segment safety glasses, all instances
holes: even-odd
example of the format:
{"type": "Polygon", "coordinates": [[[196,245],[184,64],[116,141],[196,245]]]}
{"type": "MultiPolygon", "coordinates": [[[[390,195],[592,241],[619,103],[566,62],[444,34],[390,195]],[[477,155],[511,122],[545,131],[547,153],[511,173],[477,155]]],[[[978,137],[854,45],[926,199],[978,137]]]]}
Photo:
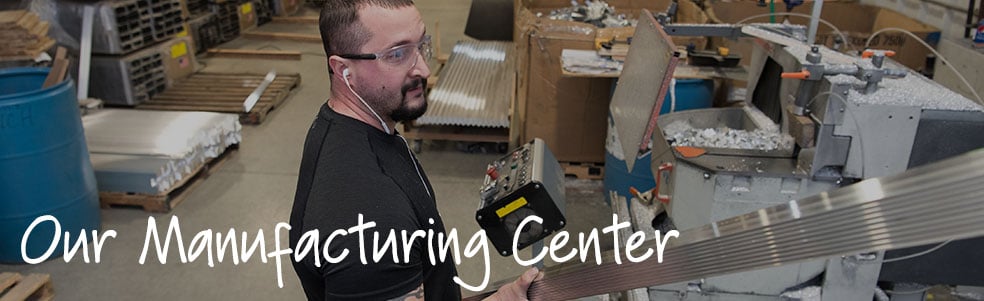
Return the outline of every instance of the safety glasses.
{"type": "Polygon", "coordinates": [[[380,60],[390,65],[399,67],[410,65],[410,69],[414,67],[417,61],[417,54],[421,55],[425,61],[432,57],[432,52],[431,37],[427,34],[419,42],[415,43],[400,45],[380,52],[361,54],[341,54],[337,56],[348,59],[367,60],[380,60]]]}

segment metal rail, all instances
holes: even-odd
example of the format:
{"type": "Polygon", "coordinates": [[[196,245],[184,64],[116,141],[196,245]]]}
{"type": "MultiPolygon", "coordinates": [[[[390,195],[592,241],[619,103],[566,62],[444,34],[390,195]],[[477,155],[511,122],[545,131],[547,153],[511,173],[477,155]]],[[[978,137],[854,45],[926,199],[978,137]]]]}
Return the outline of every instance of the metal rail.
{"type": "MultiPolygon", "coordinates": [[[[592,262],[561,265],[547,269],[543,280],[533,283],[529,291],[530,300],[563,300],[637,288],[674,283],[733,273],[858,253],[902,248],[984,235],[984,197],[979,191],[984,185],[984,148],[937,163],[913,169],[894,176],[871,179],[840,189],[731,218],[699,228],[684,231],[666,247],[662,264],[653,259],[637,263],[614,264],[612,251],[606,252],[601,266],[592,262]]],[[[655,248],[655,243],[649,242],[641,248],[655,248]]],[[[488,296],[489,292],[468,299],[488,296]]]]}

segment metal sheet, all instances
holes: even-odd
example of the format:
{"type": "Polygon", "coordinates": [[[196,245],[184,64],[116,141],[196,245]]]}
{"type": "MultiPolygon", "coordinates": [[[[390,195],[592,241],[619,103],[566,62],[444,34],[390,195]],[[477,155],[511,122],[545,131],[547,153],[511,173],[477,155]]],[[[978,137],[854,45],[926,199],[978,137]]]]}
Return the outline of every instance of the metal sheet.
{"type": "Polygon", "coordinates": [[[154,194],[169,190],[173,184],[192,174],[196,169],[208,160],[219,156],[230,146],[241,142],[241,128],[237,115],[205,112],[184,112],[105,109],[83,116],[87,144],[100,191],[130,192],[154,194]]]}
{"type": "Polygon", "coordinates": [[[513,44],[509,42],[483,41],[460,41],[456,45],[435,86],[428,95],[428,111],[415,122],[419,125],[442,125],[492,127],[509,127],[509,103],[514,90],[514,81],[513,44]]]}
{"type": "Polygon", "coordinates": [[[648,11],[643,10],[637,27],[617,86],[610,106],[610,110],[624,153],[625,160],[628,170],[632,170],[640,148],[647,148],[651,131],[655,126],[655,119],[661,106],[678,59],[675,46],[659,24],[648,11]]]}

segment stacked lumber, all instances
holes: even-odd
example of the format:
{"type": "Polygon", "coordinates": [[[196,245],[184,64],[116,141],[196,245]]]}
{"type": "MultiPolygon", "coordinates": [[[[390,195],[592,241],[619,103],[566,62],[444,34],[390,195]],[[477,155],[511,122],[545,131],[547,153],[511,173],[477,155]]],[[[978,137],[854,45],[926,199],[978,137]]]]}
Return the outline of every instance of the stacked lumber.
{"type": "Polygon", "coordinates": [[[0,11],[0,40],[5,42],[0,44],[0,60],[17,60],[32,59],[38,56],[42,52],[46,51],[54,45],[55,41],[47,36],[49,27],[49,23],[45,21],[41,21],[37,14],[22,10],[15,10],[11,11],[0,11]]]}

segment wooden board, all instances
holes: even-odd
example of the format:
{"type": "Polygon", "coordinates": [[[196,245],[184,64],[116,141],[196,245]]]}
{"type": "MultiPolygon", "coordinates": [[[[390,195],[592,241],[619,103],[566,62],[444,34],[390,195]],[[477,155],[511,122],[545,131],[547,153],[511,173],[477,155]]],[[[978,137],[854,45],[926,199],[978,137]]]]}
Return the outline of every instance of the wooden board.
{"type": "Polygon", "coordinates": [[[195,111],[205,111],[240,114],[240,122],[246,124],[259,124],[268,116],[269,112],[282,104],[290,96],[290,91],[299,85],[301,79],[299,74],[279,74],[263,93],[257,103],[250,112],[244,112],[243,102],[263,81],[265,74],[236,73],[219,73],[204,72],[194,74],[185,79],[179,80],[163,92],[137,106],[137,109],[195,111]]]}
{"type": "Polygon", "coordinates": [[[287,17],[282,17],[274,16],[272,18],[272,22],[276,23],[299,24],[319,24],[319,18],[316,16],[309,16],[287,17]]]}
{"type": "Polygon", "coordinates": [[[570,176],[580,179],[602,180],[604,176],[604,168],[603,164],[597,163],[562,162],[560,163],[564,171],[565,176],[570,176]]]}
{"type": "Polygon", "coordinates": [[[16,273],[5,272],[0,274],[0,301],[48,300],[52,300],[54,296],[53,288],[49,274],[30,274],[26,276],[16,273]]]}
{"type": "Polygon", "coordinates": [[[409,127],[405,126],[403,135],[408,139],[415,140],[442,140],[472,142],[509,142],[509,130],[505,128],[464,127],[462,126],[436,126],[428,125],[426,126],[413,126],[409,127]]]}
{"type": "Polygon", "coordinates": [[[100,204],[102,208],[110,208],[116,206],[139,207],[148,212],[166,213],[171,211],[175,207],[185,200],[188,194],[205,180],[217,169],[236,153],[239,145],[233,145],[218,157],[210,160],[198,168],[189,176],[172,186],[172,188],[163,193],[155,195],[123,192],[106,192],[100,191],[100,204]]]}
{"type": "Polygon", "coordinates": [[[51,24],[45,21],[41,21],[37,15],[23,10],[15,11],[0,11],[0,40],[6,41],[0,44],[0,61],[9,61],[30,60],[36,58],[42,52],[46,51],[54,45],[55,41],[46,35],[51,24]]]}
{"type": "Polygon", "coordinates": [[[247,31],[242,34],[244,38],[271,40],[287,40],[303,42],[322,43],[320,35],[310,34],[299,34],[293,33],[273,32],[247,31]]]}
{"type": "Polygon", "coordinates": [[[250,59],[265,59],[288,60],[301,60],[301,52],[297,51],[265,50],[230,49],[214,49],[208,49],[207,53],[213,57],[239,58],[250,59]]]}

